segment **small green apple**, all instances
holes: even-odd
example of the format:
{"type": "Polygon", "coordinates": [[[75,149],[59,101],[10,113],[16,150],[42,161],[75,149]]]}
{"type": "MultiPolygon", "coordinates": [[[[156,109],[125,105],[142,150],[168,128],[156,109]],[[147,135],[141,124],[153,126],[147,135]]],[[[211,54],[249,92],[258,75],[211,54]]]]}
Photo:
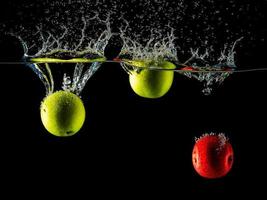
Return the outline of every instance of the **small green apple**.
{"type": "Polygon", "coordinates": [[[176,67],[173,63],[166,61],[155,62],[155,64],[154,61],[132,61],[127,64],[129,64],[138,68],[138,67],[142,67],[142,69],[137,72],[132,70],[132,74],[129,75],[129,79],[131,87],[136,94],[142,97],[151,98],[157,98],[161,97],[167,93],[171,87],[171,86],[173,82],[174,73],[175,72],[170,69],[175,69],[176,67]],[[157,70],[149,69],[149,66],[155,66],[162,69],[163,70],[157,70]]]}
{"type": "Polygon", "coordinates": [[[56,136],[71,136],[78,132],[82,126],[85,120],[85,109],[82,100],[76,95],[68,91],[57,91],[45,97],[42,103],[40,108],[41,114],[41,119],[43,124],[47,131],[56,136]]]}

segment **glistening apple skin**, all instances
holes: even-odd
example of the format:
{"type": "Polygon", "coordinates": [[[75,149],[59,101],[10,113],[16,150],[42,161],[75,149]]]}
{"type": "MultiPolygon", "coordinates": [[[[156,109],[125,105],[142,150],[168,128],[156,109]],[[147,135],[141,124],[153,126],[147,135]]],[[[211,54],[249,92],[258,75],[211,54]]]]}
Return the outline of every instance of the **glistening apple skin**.
{"type": "Polygon", "coordinates": [[[72,93],[68,91],[58,91],[46,96],[41,104],[40,110],[42,122],[47,131],[56,136],[60,137],[64,137],[71,136],[77,133],[81,128],[85,120],[85,109],[82,100],[77,95],[72,93]]]}
{"type": "Polygon", "coordinates": [[[137,69],[139,68],[138,72],[137,72],[133,70],[129,76],[129,80],[131,87],[136,94],[142,97],[156,99],[154,98],[159,98],[165,95],[170,89],[172,85],[174,77],[174,71],[173,71],[176,67],[173,63],[163,60],[156,61],[148,60],[129,60],[123,59],[125,60],[121,60],[126,64],[133,66],[137,69]],[[156,67],[161,70],[152,70],[151,66],[152,67],[156,67]]]}
{"type": "Polygon", "coordinates": [[[212,179],[220,178],[226,175],[232,168],[234,155],[232,146],[229,141],[224,134],[217,134],[219,135],[211,134],[205,134],[198,139],[195,144],[193,149],[192,156],[193,167],[199,175],[205,178],[212,179]]]}

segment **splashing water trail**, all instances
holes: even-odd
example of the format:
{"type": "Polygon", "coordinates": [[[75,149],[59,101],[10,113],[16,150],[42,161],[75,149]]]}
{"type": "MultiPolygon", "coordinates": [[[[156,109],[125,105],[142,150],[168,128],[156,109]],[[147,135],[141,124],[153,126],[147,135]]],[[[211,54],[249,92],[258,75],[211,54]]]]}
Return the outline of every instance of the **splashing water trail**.
{"type": "Polygon", "coordinates": [[[234,51],[236,44],[243,38],[240,38],[233,43],[233,44],[229,46],[225,45],[223,50],[221,52],[220,56],[217,60],[214,57],[210,58],[209,50],[207,48],[204,54],[200,54],[198,49],[195,50],[191,49],[191,57],[185,62],[181,64],[185,66],[189,66],[189,70],[185,72],[179,72],[182,74],[190,78],[193,78],[199,81],[204,83],[204,89],[201,91],[206,95],[210,95],[212,91],[212,87],[215,83],[222,84],[223,82],[236,68],[234,56],[236,52],[234,51]]]}
{"type": "Polygon", "coordinates": [[[78,95],[79,95],[85,86],[87,82],[91,77],[99,68],[101,65],[101,63],[95,62],[93,63],[92,63],[90,67],[83,73],[84,65],[83,63],[77,63],[75,67],[73,75],[73,79],[71,81],[71,77],[64,74],[62,86],[62,89],[68,91],[72,92],[78,95]]]}
{"type": "Polygon", "coordinates": [[[211,94],[213,85],[217,83],[221,84],[229,75],[233,73],[236,68],[235,59],[235,46],[243,37],[239,38],[232,45],[225,45],[218,58],[217,58],[212,54],[214,50],[213,47],[206,48],[203,54],[199,53],[201,48],[194,49],[190,48],[191,56],[185,62],[181,62],[177,55],[177,48],[175,45],[175,40],[174,29],[170,27],[170,32],[164,36],[161,34],[155,35],[155,33],[151,32],[151,38],[143,45],[125,34],[128,23],[125,29],[120,29],[120,36],[123,42],[123,47],[118,57],[122,62],[120,63],[122,67],[128,74],[132,74],[132,71],[138,72],[143,69],[154,70],[166,70],[161,68],[159,63],[165,60],[173,63],[176,65],[176,69],[172,69],[189,78],[193,78],[204,83],[204,88],[202,91],[206,96],[211,94]],[[153,61],[149,65],[145,67],[141,65],[132,65],[133,62],[127,60],[146,62],[153,61]]]}
{"type": "Polygon", "coordinates": [[[46,92],[46,96],[54,92],[54,82],[49,63],[76,63],[72,78],[65,73],[63,78],[62,89],[72,92],[78,95],[81,93],[87,82],[98,69],[105,60],[104,53],[105,48],[109,40],[112,36],[110,25],[110,16],[108,15],[105,20],[101,19],[97,13],[96,15],[90,18],[86,17],[82,17],[83,26],[80,31],[80,36],[75,35],[75,38],[79,38],[76,43],[70,42],[67,38],[73,37],[74,32],[69,30],[65,25],[61,27],[64,31],[60,34],[54,35],[48,31],[45,31],[38,26],[35,35],[39,35],[38,40],[42,41],[40,47],[36,47],[36,44],[31,46],[20,36],[16,36],[21,42],[24,49],[24,53],[23,60],[27,66],[31,68],[37,75],[45,86],[46,92]],[[89,27],[92,29],[91,22],[95,23],[97,26],[102,25],[102,32],[95,38],[90,37],[85,33],[89,27]],[[36,52],[29,54],[35,50],[36,52]]]}
{"type": "Polygon", "coordinates": [[[39,5],[32,4],[25,7],[25,16],[16,20],[16,24],[21,22],[12,31],[20,40],[24,49],[24,63],[32,69],[45,85],[47,95],[53,93],[55,86],[49,63],[76,63],[72,76],[65,73],[63,78],[62,89],[80,94],[86,83],[90,78],[106,60],[104,54],[105,49],[112,36],[119,36],[122,46],[117,61],[129,75],[134,71],[138,72],[145,68],[149,70],[172,70],[181,75],[200,81],[204,86],[202,92],[206,95],[211,94],[214,85],[223,83],[228,76],[243,69],[237,69],[235,59],[235,45],[244,37],[252,43],[256,40],[253,27],[248,24],[234,23],[232,19],[234,15],[237,20],[245,18],[250,7],[245,4],[238,4],[233,1],[222,3],[212,0],[204,1],[196,0],[192,3],[182,0],[168,2],[161,0],[154,1],[148,0],[139,2],[133,0],[126,2],[115,0],[110,3],[103,0],[93,0],[89,2],[84,0],[72,0],[63,2],[56,0],[52,2],[44,1],[39,5]],[[176,69],[162,69],[160,63],[166,60],[176,65],[176,69]],[[39,10],[43,17],[33,18],[32,10],[39,10]],[[131,61],[141,61],[136,67],[131,61]],[[225,44],[223,49],[221,51],[221,44],[225,44]],[[150,63],[143,67],[142,63],[150,63]]]}

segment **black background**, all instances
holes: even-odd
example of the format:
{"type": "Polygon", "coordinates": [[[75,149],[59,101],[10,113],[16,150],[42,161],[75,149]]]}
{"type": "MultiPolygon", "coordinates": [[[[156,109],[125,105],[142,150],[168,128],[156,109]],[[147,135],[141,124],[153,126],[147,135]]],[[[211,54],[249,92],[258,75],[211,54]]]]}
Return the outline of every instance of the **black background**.
{"type": "MultiPolygon", "coordinates": [[[[173,85],[169,93],[162,98],[153,100],[141,98],[134,94],[129,85],[128,76],[118,64],[105,63],[88,82],[86,87],[82,93],[82,99],[86,108],[87,116],[83,127],[79,133],[70,138],[58,138],[51,135],[45,130],[40,120],[39,106],[45,94],[44,87],[35,74],[28,68],[23,65],[1,65],[1,124],[0,137],[1,177],[6,177],[0,180],[6,187],[15,191],[26,186],[25,192],[36,190],[46,193],[53,191],[58,191],[63,194],[71,192],[75,188],[85,192],[89,196],[94,195],[123,196],[150,197],[156,195],[180,197],[182,193],[199,195],[226,194],[260,194],[262,185],[259,180],[265,180],[266,174],[266,114],[267,109],[266,101],[267,72],[236,73],[232,75],[209,96],[204,96],[201,92],[201,84],[176,73],[173,85]],[[228,175],[220,179],[212,180],[206,180],[196,174],[191,163],[191,154],[194,143],[194,138],[208,132],[224,133],[228,136],[233,146],[235,156],[233,168],[228,175]]],[[[241,56],[238,57],[241,66],[249,64],[254,68],[265,66],[264,47],[260,42],[255,42],[254,47],[243,47],[241,56]]],[[[20,56],[20,47],[13,40],[2,36],[1,43],[1,54],[3,58],[20,56]]],[[[106,51],[109,57],[120,49],[109,46],[106,51]]],[[[0,6],[7,12],[12,12],[8,7],[0,6]]]]}

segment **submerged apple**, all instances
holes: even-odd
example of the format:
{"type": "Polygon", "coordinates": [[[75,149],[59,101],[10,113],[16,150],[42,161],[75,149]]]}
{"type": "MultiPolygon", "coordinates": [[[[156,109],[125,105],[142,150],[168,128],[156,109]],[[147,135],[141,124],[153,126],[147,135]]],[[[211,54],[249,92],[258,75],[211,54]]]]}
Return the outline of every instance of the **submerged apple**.
{"type": "Polygon", "coordinates": [[[84,122],[85,118],[85,109],[82,100],[76,95],[70,92],[66,91],[58,91],[51,94],[46,97],[41,104],[40,110],[41,112],[41,119],[43,124],[47,130],[47,131],[56,136],[71,136],[78,132],[82,126],[84,122]]]}
{"type": "Polygon", "coordinates": [[[215,134],[205,134],[198,139],[195,144],[193,150],[192,155],[192,159],[193,165],[197,173],[202,177],[212,179],[219,178],[225,176],[229,172],[232,167],[233,163],[233,150],[232,146],[229,141],[223,133],[217,135],[215,134]]]}
{"type": "Polygon", "coordinates": [[[136,71],[131,71],[133,72],[129,75],[129,79],[131,87],[136,94],[142,97],[151,98],[157,98],[161,97],[167,93],[171,87],[172,83],[173,83],[174,71],[171,69],[175,69],[175,65],[173,63],[166,61],[161,61],[157,62],[153,61],[142,61],[138,60],[140,61],[125,61],[125,63],[133,66],[137,68],[140,67],[140,70],[136,71]],[[155,67],[159,68],[157,70],[153,69],[151,69],[151,67],[155,67]]]}

